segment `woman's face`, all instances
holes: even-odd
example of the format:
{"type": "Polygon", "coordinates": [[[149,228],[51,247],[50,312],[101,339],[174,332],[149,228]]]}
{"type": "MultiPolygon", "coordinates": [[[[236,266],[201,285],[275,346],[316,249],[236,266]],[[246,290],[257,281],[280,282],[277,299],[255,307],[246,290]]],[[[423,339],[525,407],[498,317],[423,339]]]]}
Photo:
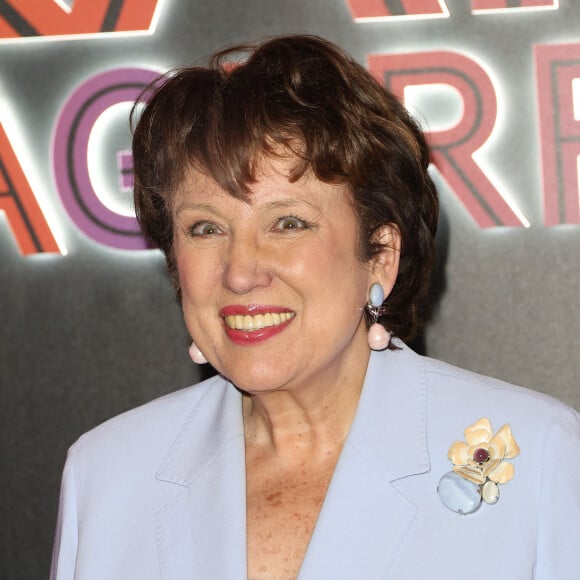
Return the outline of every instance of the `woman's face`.
{"type": "Polygon", "coordinates": [[[363,313],[370,285],[378,280],[370,266],[361,263],[357,256],[357,220],[349,202],[347,186],[326,184],[308,174],[292,184],[288,180],[292,159],[268,159],[262,164],[251,187],[250,202],[235,199],[207,177],[193,170],[187,174],[176,195],[173,206],[175,252],[180,281],[185,322],[193,339],[212,365],[241,389],[252,393],[322,384],[365,372],[369,352],[363,313]]]}

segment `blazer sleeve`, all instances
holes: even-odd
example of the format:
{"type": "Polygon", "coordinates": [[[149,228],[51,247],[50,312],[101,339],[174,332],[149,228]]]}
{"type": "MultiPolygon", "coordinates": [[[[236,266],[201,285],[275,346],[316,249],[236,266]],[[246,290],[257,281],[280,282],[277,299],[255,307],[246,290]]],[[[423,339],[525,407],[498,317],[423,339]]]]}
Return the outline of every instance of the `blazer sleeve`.
{"type": "Polygon", "coordinates": [[[59,505],[50,576],[50,580],[73,580],[75,576],[75,566],[78,542],[78,521],[77,502],[73,464],[73,458],[71,450],[69,450],[63,473],[59,505]]]}
{"type": "Polygon", "coordinates": [[[534,580],[576,580],[578,576],[578,559],[580,552],[580,415],[572,409],[567,408],[552,424],[546,436],[543,454],[543,462],[539,492],[538,529],[538,540],[537,559],[535,567],[534,580]]]}

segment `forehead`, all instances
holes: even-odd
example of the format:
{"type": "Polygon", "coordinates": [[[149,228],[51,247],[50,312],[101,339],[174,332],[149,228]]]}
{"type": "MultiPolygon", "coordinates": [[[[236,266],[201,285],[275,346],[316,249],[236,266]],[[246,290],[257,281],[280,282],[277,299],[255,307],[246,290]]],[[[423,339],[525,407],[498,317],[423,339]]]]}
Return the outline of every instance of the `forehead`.
{"type": "Polygon", "coordinates": [[[175,191],[173,202],[174,210],[194,200],[206,203],[217,203],[220,199],[236,201],[249,206],[258,207],[264,204],[295,200],[303,201],[322,206],[331,203],[343,203],[350,200],[349,187],[345,184],[332,184],[324,182],[317,178],[309,168],[296,179],[296,170],[303,162],[296,154],[272,155],[264,154],[254,161],[253,168],[253,179],[244,185],[247,190],[234,194],[228,191],[213,177],[205,171],[191,166],[185,172],[175,191]]]}

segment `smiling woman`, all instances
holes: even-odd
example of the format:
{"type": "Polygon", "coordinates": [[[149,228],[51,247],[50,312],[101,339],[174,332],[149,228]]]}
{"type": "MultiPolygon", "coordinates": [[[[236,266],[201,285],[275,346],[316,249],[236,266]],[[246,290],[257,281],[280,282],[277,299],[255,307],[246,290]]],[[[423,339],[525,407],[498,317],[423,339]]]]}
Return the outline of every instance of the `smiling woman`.
{"type": "Polygon", "coordinates": [[[341,49],[314,36],[287,36],[218,53],[207,68],[180,69],[155,89],[134,129],[135,205],[144,233],[163,250],[182,305],[194,362],[211,362],[219,376],[122,415],[86,434],[71,448],[65,469],[52,576],[59,580],[94,578],[243,579],[463,578],[468,566],[470,580],[487,580],[489,566],[473,567],[473,545],[494,563],[494,579],[572,579],[575,574],[574,547],[580,543],[579,467],[567,459],[576,455],[580,439],[579,415],[555,400],[416,355],[405,344],[419,329],[433,263],[438,204],[428,169],[429,153],[424,137],[404,108],[341,49]],[[505,424],[494,436],[491,423],[505,424]]]}
{"type": "Polygon", "coordinates": [[[370,284],[378,280],[390,291],[396,278],[398,254],[394,248],[385,249],[376,265],[362,262],[357,255],[358,224],[347,187],[322,182],[308,172],[294,181],[289,180],[298,158],[273,156],[262,160],[245,199],[233,197],[214,181],[197,171],[190,171],[176,192],[173,207],[174,238],[173,246],[185,320],[190,334],[209,361],[237,386],[247,392],[289,390],[295,394],[317,390],[328,394],[338,387],[337,376],[360,376],[360,361],[369,358],[363,309],[370,284]],[[352,283],[342,283],[346,274],[352,283]]]}

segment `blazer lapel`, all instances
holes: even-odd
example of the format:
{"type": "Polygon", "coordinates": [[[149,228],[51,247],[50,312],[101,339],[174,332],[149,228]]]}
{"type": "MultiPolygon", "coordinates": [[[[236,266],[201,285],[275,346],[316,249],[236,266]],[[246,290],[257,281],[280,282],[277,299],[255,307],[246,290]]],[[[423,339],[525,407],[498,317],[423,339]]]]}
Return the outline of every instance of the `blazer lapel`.
{"type": "Polygon", "coordinates": [[[372,354],[356,416],[346,441],[299,575],[299,580],[318,580],[325,577],[335,580],[358,578],[371,579],[386,578],[406,535],[411,528],[418,508],[400,494],[392,483],[398,479],[427,472],[430,467],[427,449],[425,380],[421,359],[400,342],[401,350],[372,354]]]}
{"type": "Polygon", "coordinates": [[[244,452],[244,436],[241,409],[241,395],[221,378],[217,378],[203,386],[206,392],[188,418],[156,476],[157,480],[181,487],[181,492],[174,500],[159,511],[155,521],[157,541],[162,577],[166,580],[181,580],[185,578],[244,578],[246,573],[245,459],[244,452]]]}
{"type": "MultiPolygon", "coordinates": [[[[400,350],[372,354],[356,415],[342,452],[299,575],[299,580],[342,579],[362,578],[366,580],[386,578],[406,535],[412,526],[418,509],[392,485],[398,479],[427,472],[429,468],[426,438],[426,398],[424,372],[420,358],[399,342],[400,350]]],[[[206,390],[178,435],[156,477],[162,484],[175,486],[181,492],[158,512],[155,523],[162,576],[164,580],[181,580],[185,578],[244,578],[246,574],[246,502],[244,436],[241,409],[241,395],[223,379],[218,377],[200,387],[206,390]]]]}

